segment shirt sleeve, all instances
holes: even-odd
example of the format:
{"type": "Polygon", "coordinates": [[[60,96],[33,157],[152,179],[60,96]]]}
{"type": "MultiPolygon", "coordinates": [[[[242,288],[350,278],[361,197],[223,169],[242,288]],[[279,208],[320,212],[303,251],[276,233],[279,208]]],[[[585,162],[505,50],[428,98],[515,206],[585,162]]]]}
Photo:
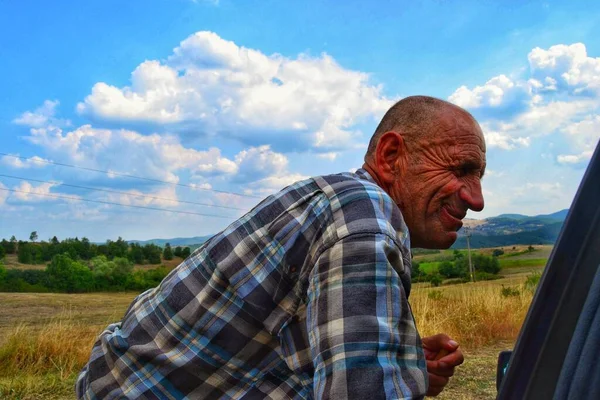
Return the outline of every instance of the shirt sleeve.
{"type": "Polygon", "coordinates": [[[424,398],[428,385],[425,359],[420,338],[418,334],[401,279],[410,276],[410,270],[404,267],[400,250],[394,241],[384,234],[369,234],[352,234],[340,240],[320,255],[310,275],[307,300],[307,329],[315,371],[313,384],[315,399],[379,399],[424,398]]]}

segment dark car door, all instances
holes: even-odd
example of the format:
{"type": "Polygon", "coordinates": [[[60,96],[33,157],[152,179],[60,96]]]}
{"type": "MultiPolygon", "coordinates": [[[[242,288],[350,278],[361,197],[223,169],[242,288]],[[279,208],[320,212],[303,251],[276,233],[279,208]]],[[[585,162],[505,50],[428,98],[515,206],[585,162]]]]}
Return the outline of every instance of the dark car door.
{"type": "MultiPolygon", "coordinates": [[[[581,183],[544,272],[511,357],[497,399],[600,399],[600,310],[600,144],[596,149],[581,183]]],[[[499,362],[499,377],[502,377],[505,367],[499,362]]]]}

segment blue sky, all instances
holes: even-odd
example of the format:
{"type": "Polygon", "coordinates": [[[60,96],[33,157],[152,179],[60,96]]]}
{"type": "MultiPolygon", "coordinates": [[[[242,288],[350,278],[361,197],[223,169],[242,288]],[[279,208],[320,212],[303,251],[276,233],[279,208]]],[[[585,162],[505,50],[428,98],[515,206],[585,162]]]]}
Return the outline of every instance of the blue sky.
{"type": "Polygon", "coordinates": [[[360,167],[367,142],[383,113],[395,101],[408,95],[425,94],[447,99],[470,110],[482,125],[488,146],[488,172],[483,182],[486,210],[468,215],[476,219],[504,213],[542,214],[569,207],[600,133],[600,6],[591,1],[545,2],[418,1],[336,2],[331,1],[137,1],[88,1],[74,7],[72,2],[0,2],[0,153],[0,190],[0,205],[0,237],[26,238],[35,229],[41,238],[86,236],[97,242],[122,236],[128,239],[205,235],[219,231],[263,197],[296,180],[313,175],[346,171],[360,167]],[[219,218],[119,206],[110,203],[224,216],[219,218]],[[50,163],[70,164],[88,169],[63,168],[50,163]],[[133,179],[120,174],[142,176],[156,181],[133,179]],[[107,175],[90,169],[114,172],[107,175]]]}

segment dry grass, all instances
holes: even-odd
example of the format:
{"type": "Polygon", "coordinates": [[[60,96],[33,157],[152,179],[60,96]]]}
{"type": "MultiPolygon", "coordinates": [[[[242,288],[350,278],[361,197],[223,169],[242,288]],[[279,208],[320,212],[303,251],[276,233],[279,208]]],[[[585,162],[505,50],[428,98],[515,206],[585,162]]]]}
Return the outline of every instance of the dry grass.
{"type": "Polygon", "coordinates": [[[504,285],[516,287],[521,293],[517,296],[505,297],[501,295],[502,284],[485,282],[459,285],[436,288],[416,288],[411,295],[411,305],[419,331],[422,336],[427,336],[442,332],[447,334],[467,347],[472,349],[508,340],[514,340],[518,334],[525,317],[533,296],[532,292],[524,290],[519,285],[524,281],[523,277],[504,280],[504,285]],[[511,285],[507,282],[518,283],[511,285]]]}
{"type": "MultiPolygon", "coordinates": [[[[0,302],[4,307],[0,308],[0,399],[69,399],[74,397],[73,387],[78,372],[87,361],[95,338],[108,323],[120,320],[136,293],[100,294],[48,294],[0,293],[0,302]]],[[[495,365],[498,352],[512,347],[533,295],[523,290],[519,296],[502,297],[500,291],[503,285],[518,287],[525,279],[525,275],[517,274],[508,278],[496,281],[432,288],[421,284],[415,286],[411,295],[411,305],[422,337],[443,331],[459,341],[466,356],[466,363],[457,369],[457,373],[440,399],[485,399],[495,397],[495,365]],[[438,298],[428,295],[434,290],[439,291],[438,298]]]]}
{"type": "Polygon", "coordinates": [[[0,302],[3,306],[0,310],[0,399],[72,399],[74,395],[74,384],[77,374],[88,359],[95,338],[108,323],[120,320],[127,307],[136,294],[132,293],[102,294],[52,294],[0,293],[0,302]]]}

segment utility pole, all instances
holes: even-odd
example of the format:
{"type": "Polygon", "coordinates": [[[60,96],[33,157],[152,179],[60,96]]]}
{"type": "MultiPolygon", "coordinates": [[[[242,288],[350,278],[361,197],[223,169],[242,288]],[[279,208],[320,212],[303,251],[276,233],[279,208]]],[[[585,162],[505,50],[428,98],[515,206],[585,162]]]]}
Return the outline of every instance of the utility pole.
{"type": "Polygon", "coordinates": [[[468,228],[465,228],[466,240],[467,241],[468,253],[469,271],[470,273],[471,281],[474,282],[474,276],[472,264],[471,255],[470,242],[471,234],[468,228]]]}

